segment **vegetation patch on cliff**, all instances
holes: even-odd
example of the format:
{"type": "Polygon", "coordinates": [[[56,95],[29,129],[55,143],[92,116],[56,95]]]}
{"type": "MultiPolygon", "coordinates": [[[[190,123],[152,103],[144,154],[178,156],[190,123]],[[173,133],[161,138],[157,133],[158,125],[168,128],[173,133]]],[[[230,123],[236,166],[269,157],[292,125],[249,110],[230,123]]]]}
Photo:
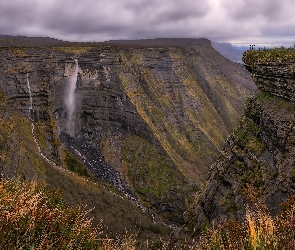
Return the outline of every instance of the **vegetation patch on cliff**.
{"type": "Polygon", "coordinates": [[[15,111],[11,111],[6,103],[4,95],[1,95],[1,100],[0,107],[1,105],[0,116],[0,150],[1,148],[0,167],[1,173],[8,176],[13,176],[17,174],[21,176],[30,178],[37,177],[43,180],[45,170],[44,165],[38,154],[38,150],[35,143],[31,133],[31,124],[28,119],[27,119],[15,111]]]}
{"type": "Polygon", "coordinates": [[[157,147],[141,137],[135,136],[129,136],[124,143],[123,154],[122,159],[124,167],[128,172],[128,176],[133,185],[147,206],[151,206],[159,210],[162,214],[164,218],[179,222],[182,222],[182,215],[191,199],[191,197],[196,191],[196,186],[190,185],[181,172],[177,169],[166,155],[158,151],[157,147]]]}
{"type": "Polygon", "coordinates": [[[291,63],[295,62],[295,49],[293,48],[277,48],[275,49],[254,50],[247,50],[244,54],[243,59],[244,63],[251,65],[255,63],[261,63],[265,62],[275,63],[279,62],[280,63],[291,63]]]}
{"type": "Polygon", "coordinates": [[[76,173],[81,176],[89,177],[90,175],[86,167],[79,161],[77,159],[75,156],[66,150],[64,149],[62,153],[63,159],[64,159],[63,162],[66,168],[76,173]]]}

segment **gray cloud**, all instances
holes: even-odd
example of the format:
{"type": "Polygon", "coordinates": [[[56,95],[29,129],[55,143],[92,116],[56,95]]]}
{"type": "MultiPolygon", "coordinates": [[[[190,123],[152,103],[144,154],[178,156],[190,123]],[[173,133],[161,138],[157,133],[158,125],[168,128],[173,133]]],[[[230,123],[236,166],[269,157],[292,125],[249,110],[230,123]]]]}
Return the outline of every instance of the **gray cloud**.
{"type": "Polygon", "coordinates": [[[123,39],[165,37],[205,37],[212,40],[237,41],[245,37],[261,38],[261,36],[273,37],[295,36],[293,29],[295,25],[295,4],[294,0],[180,0],[82,0],[65,0],[61,1],[55,0],[46,1],[40,0],[0,0],[0,33],[5,34],[36,36],[49,36],[69,40],[92,40],[123,39]]]}
{"type": "MultiPolygon", "coordinates": [[[[228,14],[235,20],[242,20],[253,19],[259,17],[264,17],[268,19],[269,20],[274,20],[278,18],[280,18],[281,12],[284,8],[284,4],[281,3],[285,1],[285,0],[280,1],[274,0],[259,0],[261,1],[253,0],[237,0],[234,2],[231,0],[224,0],[222,4],[223,4],[224,8],[226,8],[228,14]]],[[[292,1],[286,0],[290,3],[292,1]]]]}

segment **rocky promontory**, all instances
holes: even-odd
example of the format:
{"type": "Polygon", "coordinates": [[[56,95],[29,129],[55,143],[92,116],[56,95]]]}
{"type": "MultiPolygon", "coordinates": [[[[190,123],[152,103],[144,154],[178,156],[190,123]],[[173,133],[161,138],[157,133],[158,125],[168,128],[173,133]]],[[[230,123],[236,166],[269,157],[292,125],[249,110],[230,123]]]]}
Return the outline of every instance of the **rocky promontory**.
{"type": "Polygon", "coordinates": [[[280,209],[280,204],[295,192],[295,163],[294,159],[295,147],[295,114],[294,89],[295,77],[294,73],[295,63],[295,56],[294,49],[273,49],[275,50],[247,51],[244,55],[245,66],[250,72],[258,89],[247,102],[244,113],[239,124],[227,140],[216,162],[211,166],[206,183],[202,191],[198,193],[195,205],[186,215],[190,233],[197,234],[203,226],[213,222],[218,223],[224,222],[228,219],[242,219],[245,215],[245,209],[252,198],[267,206],[271,213],[276,214],[280,209]]]}
{"type": "Polygon", "coordinates": [[[295,89],[294,85],[295,79],[295,68],[294,64],[295,60],[295,52],[291,49],[287,50],[277,50],[270,52],[266,50],[263,50],[258,53],[255,51],[248,51],[244,58],[245,67],[247,68],[252,75],[254,81],[258,88],[263,91],[271,93],[273,95],[285,98],[290,100],[295,101],[295,89]]]}

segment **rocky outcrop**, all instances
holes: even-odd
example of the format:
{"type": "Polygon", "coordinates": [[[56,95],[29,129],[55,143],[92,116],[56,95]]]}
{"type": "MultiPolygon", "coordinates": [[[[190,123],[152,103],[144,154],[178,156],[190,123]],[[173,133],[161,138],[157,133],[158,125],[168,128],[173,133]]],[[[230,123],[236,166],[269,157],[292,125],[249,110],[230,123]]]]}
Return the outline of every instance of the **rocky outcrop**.
{"type": "Polygon", "coordinates": [[[246,205],[252,199],[258,200],[266,205],[273,214],[280,210],[280,203],[295,192],[295,163],[294,158],[295,118],[294,114],[295,104],[293,94],[293,87],[295,79],[294,72],[294,50],[268,50],[266,51],[248,51],[244,56],[245,63],[259,89],[248,101],[245,109],[245,113],[238,126],[227,140],[217,161],[211,166],[207,181],[202,191],[198,195],[195,205],[186,213],[189,229],[192,234],[200,232],[201,226],[215,221],[219,223],[229,219],[241,219],[244,215],[246,205]]]}
{"type": "Polygon", "coordinates": [[[249,71],[252,75],[254,81],[258,88],[262,90],[272,94],[276,96],[282,97],[290,100],[295,101],[295,86],[294,88],[295,77],[294,79],[295,73],[294,59],[292,56],[293,52],[294,51],[290,50],[282,53],[275,51],[271,55],[265,51],[261,51],[258,59],[255,52],[248,52],[244,58],[245,66],[249,71]]]}
{"type": "MultiPolygon", "coordinates": [[[[210,41],[203,39],[199,42],[194,39],[185,46],[181,43],[170,45],[168,40],[164,40],[165,44],[137,45],[132,48],[125,45],[115,46],[104,45],[88,47],[58,47],[48,48],[36,47],[32,48],[6,47],[1,48],[1,56],[0,85],[8,100],[10,107],[28,118],[29,100],[27,85],[27,75],[30,82],[34,111],[35,134],[42,151],[49,159],[67,169],[66,156],[71,154],[89,169],[96,178],[127,190],[126,193],[138,198],[144,206],[148,207],[167,222],[182,224],[182,215],[190,201],[190,197],[197,189],[199,184],[203,181],[209,165],[214,161],[221,146],[236,123],[241,111],[243,101],[253,86],[248,76],[240,66],[220,56],[210,45],[210,41]],[[73,74],[75,58],[79,66],[75,94],[74,129],[69,138],[68,114],[64,99],[69,81],[73,74]]],[[[11,164],[2,163],[4,170],[13,169],[11,164]]]]}

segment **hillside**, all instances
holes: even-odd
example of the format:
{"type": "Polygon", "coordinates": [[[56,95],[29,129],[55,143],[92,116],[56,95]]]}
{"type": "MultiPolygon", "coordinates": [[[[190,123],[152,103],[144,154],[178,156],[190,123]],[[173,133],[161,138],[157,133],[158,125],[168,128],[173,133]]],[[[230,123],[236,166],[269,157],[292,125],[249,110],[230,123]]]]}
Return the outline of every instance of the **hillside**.
{"type": "Polygon", "coordinates": [[[80,202],[96,207],[92,212],[98,219],[102,216],[111,230],[118,224],[128,228],[128,223],[138,225],[152,234],[165,234],[167,228],[152,224],[152,218],[159,223],[163,222],[173,225],[181,225],[184,221],[182,215],[192,200],[193,195],[204,180],[209,167],[216,159],[223,143],[237,123],[242,110],[243,103],[248,93],[255,88],[243,67],[224,58],[211,47],[209,39],[194,39],[193,44],[185,45],[180,42],[176,46],[174,38],[172,45],[165,39],[165,44],[141,45],[134,46],[102,44],[71,44],[67,47],[53,46],[19,47],[19,39],[15,47],[12,42],[8,48],[5,43],[0,49],[1,56],[0,85],[3,92],[3,112],[1,116],[1,171],[5,176],[12,177],[16,175],[31,179],[36,177],[51,186],[61,188],[64,192],[65,201],[74,205],[80,202]],[[83,181],[90,178],[91,182],[83,181]]]}
{"type": "Polygon", "coordinates": [[[245,66],[250,72],[258,89],[247,102],[244,115],[241,119],[239,124],[227,140],[217,160],[210,169],[207,181],[202,191],[198,194],[195,204],[187,214],[187,220],[192,234],[197,234],[202,226],[213,222],[218,223],[224,222],[228,219],[235,219],[242,220],[245,216],[245,210],[249,203],[249,197],[266,206],[272,215],[280,212],[280,204],[290,196],[294,194],[295,176],[294,163],[294,112],[295,108],[294,97],[294,70],[295,54],[293,49],[275,49],[262,51],[247,51],[244,55],[243,59],[245,66]]]}
{"type": "Polygon", "coordinates": [[[123,234],[126,230],[130,228],[130,233],[137,233],[140,229],[139,239],[150,237],[151,238],[166,237],[170,230],[158,224],[154,224],[150,216],[144,212],[111,186],[96,180],[76,158],[63,148],[61,150],[63,157],[62,168],[48,163],[40,154],[31,132],[31,124],[27,118],[14,110],[8,105],[8,101],[1,91],[1,102],[0,121],[1,127],[0,131],[1,161],[0,173],[2,178],[13,179],[18,176],[20,180],[32,180],[37,179],[49,188],[59,189],[68,205],[75,207],[79,205],[86,206],[86,210],[91,210],[88,215],[93,218],[94,225],[97,225],[102,220],[107,223],[102,223],[107,226],[103,229],[104,233],[109,232],[116,234],[123,234]],[[69,166],[74,166],[79,170],[77,174],[68,170],[69,166]]]}

